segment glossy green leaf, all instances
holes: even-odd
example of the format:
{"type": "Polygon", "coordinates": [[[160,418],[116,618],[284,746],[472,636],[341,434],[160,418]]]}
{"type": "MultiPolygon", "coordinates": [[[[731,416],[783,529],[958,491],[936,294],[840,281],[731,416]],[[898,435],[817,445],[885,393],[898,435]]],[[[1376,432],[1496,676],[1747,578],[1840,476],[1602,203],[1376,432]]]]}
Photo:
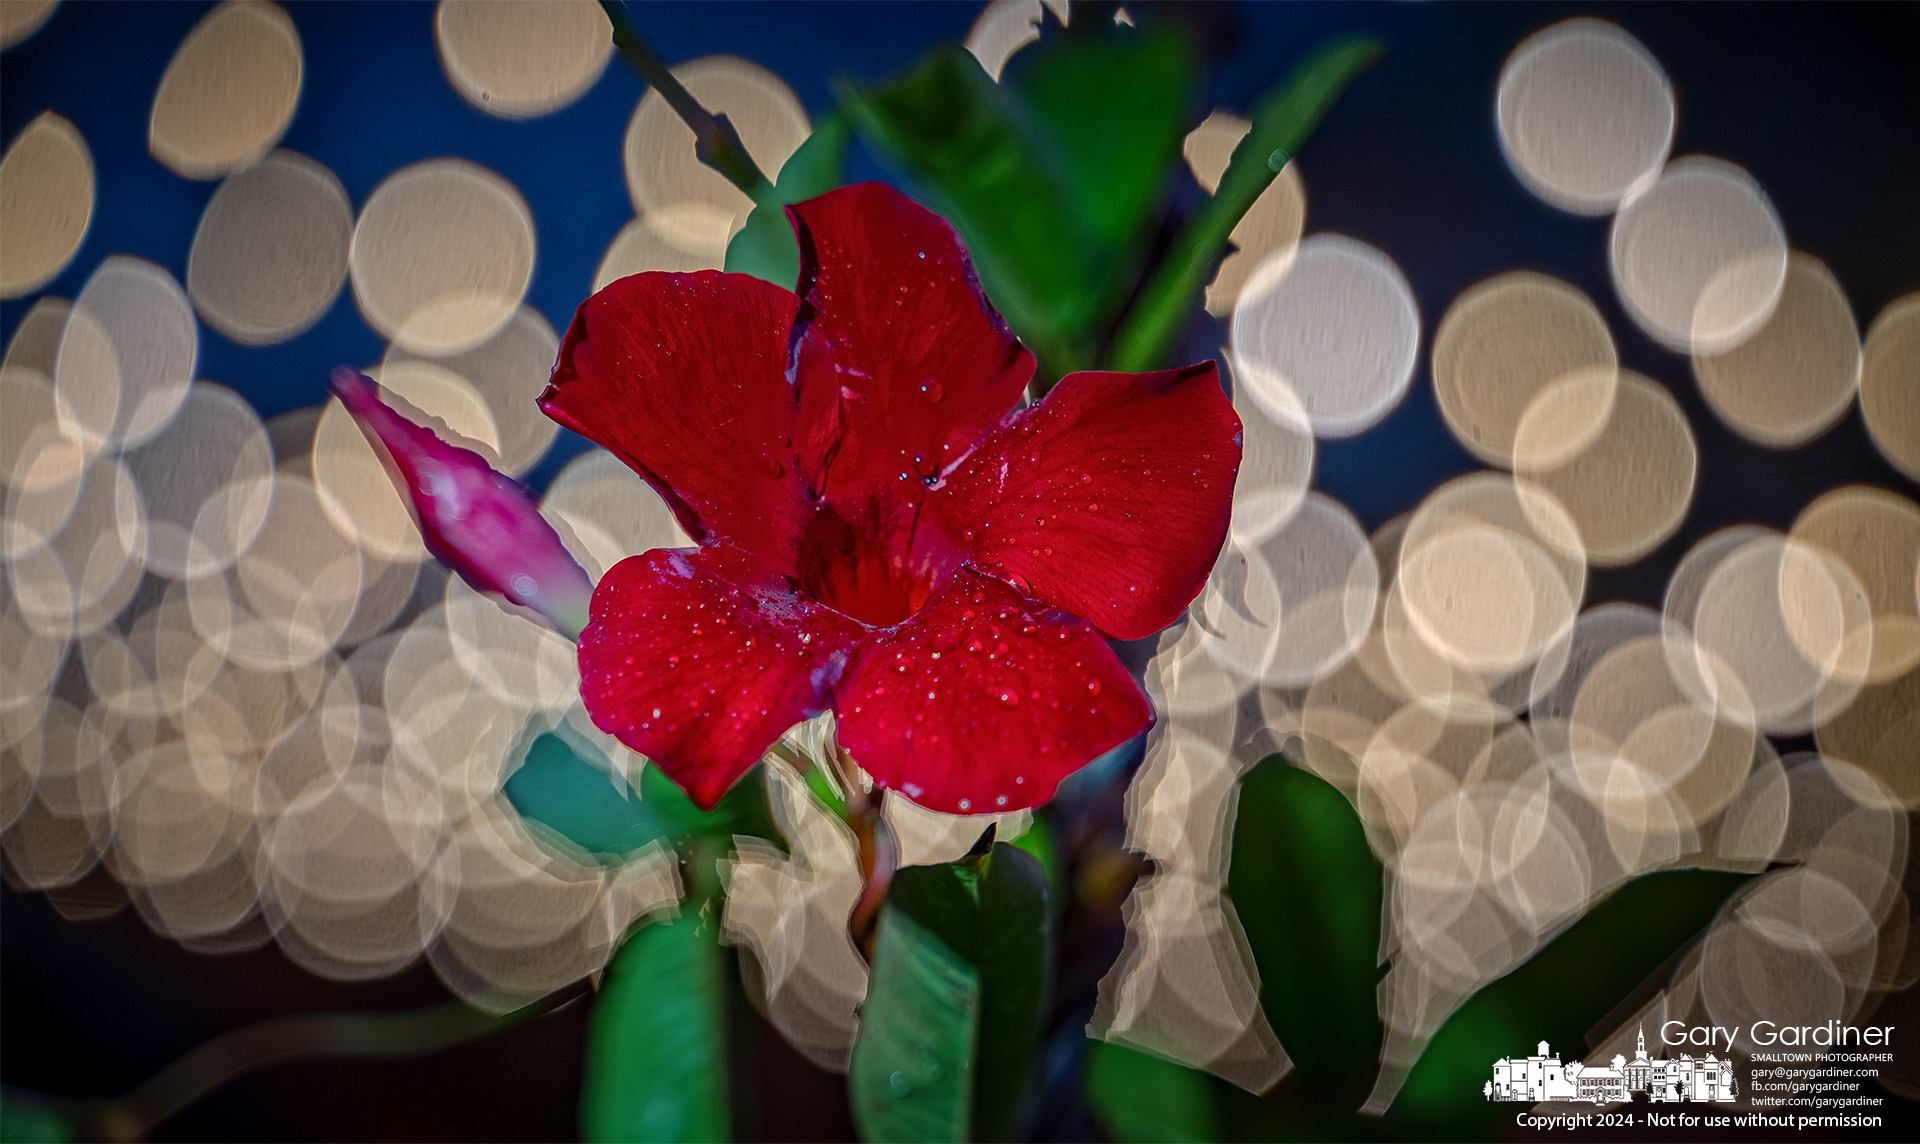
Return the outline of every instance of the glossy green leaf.
{"type": "Polygon", "coordinates": [[[735,835],[750,835],[784,845],[767,803],[765,783],[760,767],[756,764],[735,781],[711,811],[702,811],[659,767],[650,765],[644,769],[639,783],[643,805],[663,835],[674,840],[697,838],[729,840],[735,835]]]}
{"type": "Polygon", "coordinates": [[[507,798],[523,817],[542,826],[591,855],[617,857],[628,854],[660,836],[632,790],[614,779],[609,768],[588,760],[596,755],[604,765],[604,756],[587,744],[572,743],[552,731],[537,735],[528,746],[521,764],[508,778],[503,789],[507,798]]]}
{"type": "Polygon", "coordinates": [[[543,731],[537,723],[529,732],[520,763],[503,783],[503,793],[514,808],[551,842],[583,859],[617,862],[657,839],[677,844],[691,838],[729,838],[739,833],[778,840],[758,770],[751,770],[732,787],[712,811],[702,812],[658,767],[645,767],[637,791],[615,775],[613,765],[598,747],[563,724],[543,731]]]}
{"type": "Polygon", "coordinates": [[[798,246],[782,206],[812,199],[843,184],[851,135],[844,116],[832,110],[821,117],[811,134],[781,167],[774,189],[774,206],[763,205],[754,207],[741,231],[732,238],[726,250],[725,271],[751,274],[788,290],[795,290],[799,271],[798,246]]]}
{"type": "Polygon", "coordinates": [[[1584,1054],[1586,1035],[1659,966],[1697,936],[1750,876],[1701,870],[1673,870],[1646,875],[1621,888],[1512,973],[1480,990],[1446,1021],[1413,1068],[1388,1114],[1395,1119],[1432,1119],[1479,1113],[1487,1107],[1482,1091],[1495,1059],[1527,1052],[1544,1039],[1567,1060],[1584,1054]]]}
{"type": "Polygon", "coordinates": [[[863,1137],[871,1141],[1001,1140],[1014,1132],[1029,1091],[1029,1070],[1051,987],[1054,937],[1044,872],[1032,857],[1007,843],[996,843],[987,854],[946,865],[907,868],[897,872],[879,923],[872,977],[847,1081],[854,1117],[863,1137]]]}
{"type": "Polygon", "coordinates": [[[1037,810],[1027,831],[1011,841],[1012,845],[1033,857],[1040,866],[1045,876],[1050,899],[1057,917],[1066,900],[1064,880],[1066,872],[1059,850],[1056,829],[1048,812],[1043,808],[1037,810]]]}
{"type": "Polygon", "coordinates": [[[916,181],[931,207],[954,224],[967,245],[986,292],[1014,330],[1054,371],[1075,367],[1076,345],[1097,314],[1100,288],[1086,242],[1045,135],[1034,130],[1012,95],[989,77],[969,51],[951,45],[932,50],[912,72],[886,87],[865,91],[843,83],[838,93],[842,108],[869,148],[916,181]]]}
{"type": "Polygon", "coordinates": [[[1385,48],[1377,41],[1366,37],[1345,37],[1316,48],[1280,84],[1263,97],[1253,113],[1251,129],[1237,147],[1215,193],[1195,211],[1149,281],[1120,329],[1109,358],[1110,368],[1131,371],[1159,368],[1178,338],[1235,225],[1283,167],[1290,162],[1353,79],[1379,58],[1385,48]]]}
{"type": "Polygon", "coordinates": [[[1038,123],[1056,143],[1068,191],[1067,202],[1093,244],[1109,294],[1123,294],[1133,286],[1129,256],[1137,250],[1179,164],[1181,143],[1191,123],[1198,66],[1190,39],[1174,26],[1165,23],[1150,29],[1109,25],[1092,33],[1052,37],[1024,56],[1017,85],[1038,123]]]}
{"type": "Polygon", "coordinates": [[[1345,796],[1320,778],[1273,755],[1249,773],[1241,784],[1227,889],[1261,974],[1263,1010],[1305,1083],[1331,1103],[1354,1109],[1366,1098],[1377,1069],[1383,1030],[1377,1014],[1376,992],[1383,890],[1383,869],[1369,847],[1361,823],[1345,796]]]}
{"type": "Polygon", "coordinates": [[[674,920],[647,925],[629,938],[610,965],[589,1026],[581,1108],[581,1135],[588,1141],[720,1141],[730,1137],[727,1055],[726,971],[713,920],[691,909],[674,920]]]}
{"type": "Polygon", "coordinates": [[[1083,1076],[1083,1096],[1110,1138],[1119,1144],[1182,1144],[1222,1139],[1211,1081],[1207,1074],[1111,1042],[1089,1041],[1083,1076]]]}

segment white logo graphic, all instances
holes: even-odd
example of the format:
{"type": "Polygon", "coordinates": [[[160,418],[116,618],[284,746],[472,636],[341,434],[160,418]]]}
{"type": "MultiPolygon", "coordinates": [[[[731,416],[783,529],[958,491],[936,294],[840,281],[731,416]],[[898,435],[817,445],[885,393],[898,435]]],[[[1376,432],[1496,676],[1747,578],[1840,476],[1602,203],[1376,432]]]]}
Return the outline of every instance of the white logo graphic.
{"type": "Polygon", "coordinates": [[[1736,1090],[1731,1061],[1719,1060],[1710,1052],[1697,1061],[1689,1053],[1676,1060],[1649,1060],[1642,1027],[1634,1060],[1615,1054],[1609,1067],[1588,1066],[1577,1060],[1563,1065],[1544,1040],[1538,1044],[1538,1054],[1527,1058],[1502,1058],[1493,1064],[1493,1078],[1482,1087],[1487,1100],[1535,1102],[1577,1101],[1601,1104],[1631,1103],[1636,1093],[1645,1093],[1649,1102],[1726,1102],[1734,1099],[1736,1090]]]}

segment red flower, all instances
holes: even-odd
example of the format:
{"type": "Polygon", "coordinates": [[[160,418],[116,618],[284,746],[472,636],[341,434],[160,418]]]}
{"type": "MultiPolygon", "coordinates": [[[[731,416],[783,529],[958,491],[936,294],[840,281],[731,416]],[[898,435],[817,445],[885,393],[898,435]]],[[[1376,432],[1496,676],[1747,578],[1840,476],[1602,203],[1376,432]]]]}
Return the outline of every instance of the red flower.
{"type": "Polygon", "coordinates": [[[1202,585],[1226,532],[1241,431],[1212,363],[1150,374],[1070,374],[1038,405],[1015,410],[1035,365],[980,291],[964,248],[946,222],[882,185],[864,183],[788,209],[803,253],[799,296],[749,276],[714,273],[635,275],[615,282],[580,306],[541,404],[551,417],[620,455],[665,498],[698,548],[654,551],[622,561],[599,582],[579,648],[583,701],[597,725],[656,762],[702,806],[711,805],[791,724],[831,707],[842,747],[877,781],[936,811],[982,812],[1038,805],[1064,776],[1148,726],[1151,706],[1100,637],[1143,638],[1173,621],[1202,585]]]}

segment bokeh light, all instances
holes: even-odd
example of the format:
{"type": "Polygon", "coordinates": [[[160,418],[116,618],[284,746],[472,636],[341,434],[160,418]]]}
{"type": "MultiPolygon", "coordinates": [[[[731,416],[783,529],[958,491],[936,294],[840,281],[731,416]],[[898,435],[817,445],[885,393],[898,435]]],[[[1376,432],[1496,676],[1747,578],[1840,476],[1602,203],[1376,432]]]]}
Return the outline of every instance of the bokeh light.
{"type": "Polygon", "coordinates": [[[93,163],[85,140],[71,122],[52,112],[43,112],[14,139],[0,159],[0,297],[18,297],[35,291],[56,276],[76,254],[91,220],[95,188],[93,163]]]}
{"type": "Polygon", "coordinates": [[[154,96],[148,131],[148,147],[154,157],[181,176],[199,179],[218,178],[253,162],[273,147],[292,121],[302,87],[304,63],[301,41],[291,18],[277,4],[228,1],[209,11],[177,49],[154,96]]]}
{"type": "Polygon", "coordinates": [[[1520,43],[1501,71],[1496,101],[1499,142],[1515,174],[1533,191],[1551,204],[1579,214],[1605,215],[1650,181],[1666,158],[1674,129],[1675,100],[1664,70],[1639,42],[1614,24],[1578,17],[1552,26],[1520,43]]]}

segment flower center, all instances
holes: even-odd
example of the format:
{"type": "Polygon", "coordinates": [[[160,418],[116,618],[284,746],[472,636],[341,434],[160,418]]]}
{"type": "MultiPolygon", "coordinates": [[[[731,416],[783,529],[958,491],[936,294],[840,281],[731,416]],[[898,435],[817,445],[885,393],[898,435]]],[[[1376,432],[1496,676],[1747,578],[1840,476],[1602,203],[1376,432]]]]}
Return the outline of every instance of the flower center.
{"type": "Polygon", "coordinates": [[[907,513],[885,520],[862,520],[857,527],[826,506],[820,506],[803,534],[799,548],[800,589],[818,602],[871,627],[887,627],[899,623],[920,610],[958,564],[958,559],[933,545],[913,545],[913,514],[907,513]]]}

